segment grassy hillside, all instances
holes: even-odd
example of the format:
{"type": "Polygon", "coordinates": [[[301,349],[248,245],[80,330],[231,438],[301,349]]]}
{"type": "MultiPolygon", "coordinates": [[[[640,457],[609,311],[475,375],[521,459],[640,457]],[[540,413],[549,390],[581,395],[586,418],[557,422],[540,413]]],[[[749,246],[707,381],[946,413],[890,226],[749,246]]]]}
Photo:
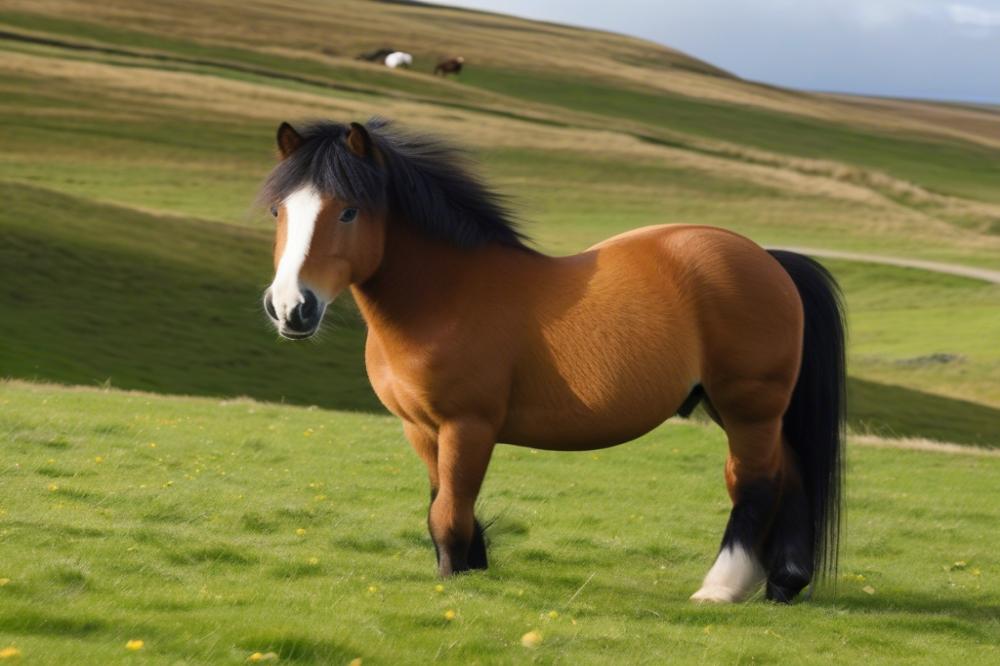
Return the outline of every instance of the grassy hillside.
{"type": "Polygon", "coordinates": [[[932,664],[958,660],[967,665],[996,663],[1000,641],[1000,564],[993,529],[1000,517],[994,495],[1000,457],[850,447],[847,524],[836,597],[826,588],[809,602],[785,608],[756,601],[737,607],[695,607],[686,600],[711,562],[729,507],[721,475],[726,446],[718,429],[670,424],[627,446],[595,453],[565,454],[501,447],[495,454],[480,509],[494,517],[491,571],[438,582],[424,525],[427,496],[423,467],[402,440],[399,425],[390,417],[277,406],[249,401],[166,398],[146,394],[0,383],[0,436],[6,444],[0,471],[0,648],[19,649],[25,663],[245,663],[252,654],[272,652],[291,664],[345,664],[360,656],[364,663],[746,663],[750,662],[932,664]],[[536,648],[522,647],[520,637],[533,630],[542,636],[536,648]],[[124,647],[133,640],[144,641],[138,653],[124,647]]]}
{"type": "MultiPolygon", "coordinates": [[[[155,2],[10,1],[0,8],[0,190],[6,203],[0,210],[0,304],[11,316],[0,318],[0,375],[181,393],[237,395],[353,409],[377,410],[361,366],[361,325],[348,302],[338,309],[322,342],[298,346],[278,343],[257,309],[259,292],[270,279],[270,221],[249,205],[273,158],[273,129],[280,120],[316,117],[359,120],[376,113],[446,134],[475,150],[488,177],[513,197],[541,249],[570,253],[627,228],[658,222],[699,222],[729,227],[766,243],[849,249],[994,267],[1000,254],[1000,114],[996,110],[805,94],[746,83],[684,54],[632,38],[466,11],[393,3],[155,2]],[[414,71],[397,72],[352,59],[355,53],[386,43],[415,53],[414,71]],[[437,57],[463,53],[469,68],[456,80],[428,76],[437,57]]],[[[971,281],[860,264],[829,263],[846,286],[852,321],[853,424],[857,429],[981,444],[1000,444],[1000,360],[990,340],[998,338],[1000,288],[971,281]]]]}
{"type": "Polygon", "coordinates": [[[6,241],[0,250],[0,296],[12,305],[14,315],[0,321],[4,374],[92,385],[103,381],[160,392],[216,395],[245,394],[269,400],[336,405],[346,409],[377,409],[377,403],[367,382],[361,352],[364,342],[361,319],[353,310],[335,309],[330,314],[334,331],[320,346],[280,340],[263,314],[258,297],[270,266],[270,238],[263,231],[200,223],[180,218],[163,218],[35,189],[0,184],[0,195],[16,206],[3,215],[6,241]]]}

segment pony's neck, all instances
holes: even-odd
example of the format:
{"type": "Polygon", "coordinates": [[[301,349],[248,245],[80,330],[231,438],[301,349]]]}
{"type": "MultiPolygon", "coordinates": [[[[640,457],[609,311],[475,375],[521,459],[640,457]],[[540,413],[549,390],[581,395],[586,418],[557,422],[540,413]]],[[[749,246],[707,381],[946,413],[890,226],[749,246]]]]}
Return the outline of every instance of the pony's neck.
{"type": "MultiPolygon", "coordinates": [[[[470,282],[489,270],[496,273],[497,267],[516,255],[524,255],[526,250],[494,244],[472,249],[461,248],[426,237],[405,224],[389,223],[386,234],[384,255],[379,268],[372,277],[363,284],[352,286],[352,293],[369,327],[411,328],[414,322],[450,313],[454,317],[456,301],[463,294],[469,294],[470,282]]],[[[501,273],[495,275],[495,279],[503,279],[501,273]]]]}

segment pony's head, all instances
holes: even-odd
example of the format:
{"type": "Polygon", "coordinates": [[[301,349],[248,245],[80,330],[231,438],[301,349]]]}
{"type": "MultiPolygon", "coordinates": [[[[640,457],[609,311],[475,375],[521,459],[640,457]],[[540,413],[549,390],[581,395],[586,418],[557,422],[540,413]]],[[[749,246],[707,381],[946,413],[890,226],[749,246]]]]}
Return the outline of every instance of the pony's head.
{"type": "Polygon", "coordinates": [[[277,219],[274,251],[275,277],[264,295],[264,308],[282,336],[293,339],[307,338],[317,331],[327,306],[349,285],[362,285],[377,273],[386,254],[386,239],[395,225],[407,225],[414,233],[457,248],[468,249],[495,243],[527,250],[522,237],[501,199],[468,170],[462,154],[434,137],[396,132],[385,119],[371,119],[366,125],[317,122],[298,131],[286,122],[278,128],[277,141],[281,159],[263,186],[259,199],[277,219]]]}
{"type": "Polygon", "coordinates": [[[382,259],[385,235],[384,177],[372,139],[365,127],[361,124],[312,126],[300,133],[287,123],[282,123],[277,132],[277,143],[281,160],[266,182],[261,195],[276,220],[276,237],[274,245],[275,278],[264,294],[264,308],[281,335],[290,339],[304,339],[317,332],[327,306],[350,284],[365,282],[377,269],[382,259]]]}

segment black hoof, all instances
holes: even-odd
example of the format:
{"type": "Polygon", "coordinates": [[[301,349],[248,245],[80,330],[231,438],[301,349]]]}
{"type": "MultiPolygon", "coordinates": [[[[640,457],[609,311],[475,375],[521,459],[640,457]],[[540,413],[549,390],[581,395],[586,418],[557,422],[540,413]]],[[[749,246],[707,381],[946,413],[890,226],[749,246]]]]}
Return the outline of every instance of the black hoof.
{"type": "Polygon", "coordinates": [[[808,573],[793,566],[785,566],[778,571],[771,573],[768,578],[766,588],[766,598],[779,603],[791,603],[798,594],[809,584],[811,577],[808,573]]]}
{"type": "Polygon", "coordinates": [[[443,550],[436,542],[434,546],[438,567],[439,576],[446,577],[472,570],[484,570],[488,568],[487,545],[482,525],[476,519],[472,539],[464,555],[461,546],[454,546],[450,549],[443,550]]]}
{"type": "Polygon", "coordinates": [[[474,523],[474,532],[467,559],[469,569],[476,569],[483,570],[488,568],[487,550],[487,546],[484,533],[484,529],[477,519],[474,523]]]}

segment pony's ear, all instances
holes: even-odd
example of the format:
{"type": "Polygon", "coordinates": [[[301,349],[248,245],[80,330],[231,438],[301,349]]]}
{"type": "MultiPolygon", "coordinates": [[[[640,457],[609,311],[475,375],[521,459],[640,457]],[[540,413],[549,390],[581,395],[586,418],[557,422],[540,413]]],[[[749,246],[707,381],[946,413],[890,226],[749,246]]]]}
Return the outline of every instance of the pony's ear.
{"type": "Polygon", "coordinates": [[[350,125],[350,130],[346,138],[346,143],[349,149],[357,156],[363,158],[368,158],[373,157],[373,147],[371,138],[366,128],[361,124],[353,122],[350,125]]]}
{"type": "Polygon", "coordinates": [[[279,153],[282,159],[288,158],[295,150],[299,148],[303,141],[301,135],[287,122],[282,122],[277,131],[276,138],[279,153]]]}

